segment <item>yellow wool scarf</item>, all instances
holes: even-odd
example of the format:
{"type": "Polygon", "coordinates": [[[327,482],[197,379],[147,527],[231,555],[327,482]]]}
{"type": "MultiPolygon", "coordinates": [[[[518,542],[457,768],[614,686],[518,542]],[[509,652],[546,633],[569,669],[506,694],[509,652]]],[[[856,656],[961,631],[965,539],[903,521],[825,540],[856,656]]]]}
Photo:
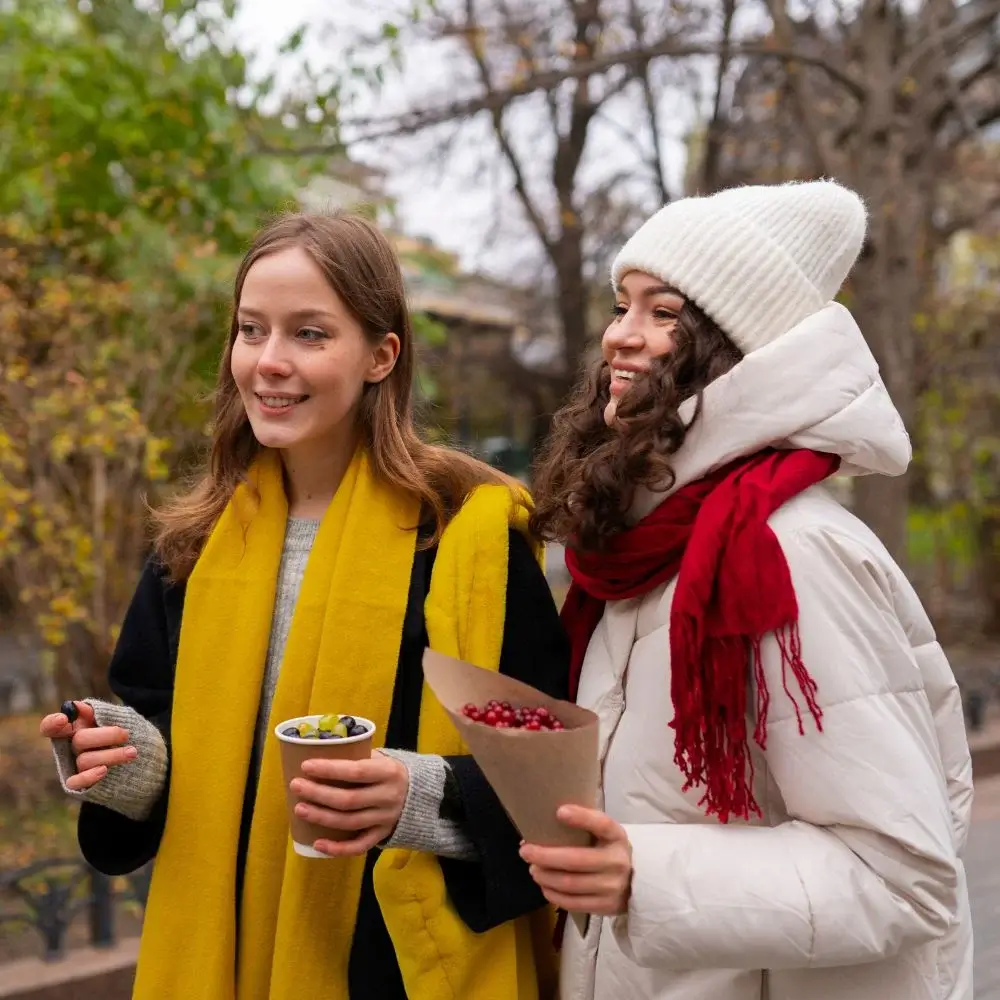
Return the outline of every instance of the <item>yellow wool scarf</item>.
{"type": "MultiPolygon", "coordinates": [[[[187,584],[173,699],[170,791],[167,818],[147,904],[134,996],[138,1000],[279,1000],[317,994],[328,1000],[347,1000],[347,970],[364,864],[363,858],[319,860],[301,858],[291,849],[277,740],[269,736],[263,754],[245,871],[240,926],[236,928],[236,866],[241,817],[287,517],[280,461],[266,451],[217,523],[187,584]]],[[[319,528],[298,598],[270,716],[270,728],[288,717],[334,711],[357,713],[377,723],[376,747],[386,735],[416,541],[417,502],[376,482],[364,452],[359,450],[319,528]]],[[[542,1000],[555,994],[550,914],[544,910],[477,935],[469,930],[449,903],[438,859],[413,851],[386,850],[375,867],[375,891],[396,951],[409,1000],[542,1000]]],[[[498,667],[504,624],[509,524],[524,529],[528,512],[502,487],[479,487],[441,537],[425,609],[431,648],[494,669],[498,667]]],[[[453,756],[467,751],[434,696],[424,688],[418,738],[419,751],[453,756]]]]}

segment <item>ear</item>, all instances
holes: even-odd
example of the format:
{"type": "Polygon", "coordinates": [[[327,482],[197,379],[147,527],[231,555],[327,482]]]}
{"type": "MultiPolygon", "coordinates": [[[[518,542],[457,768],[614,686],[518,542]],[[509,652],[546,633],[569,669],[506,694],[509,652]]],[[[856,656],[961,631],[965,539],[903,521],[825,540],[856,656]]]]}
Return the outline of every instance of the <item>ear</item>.
{"type": "Polygon", "coordinates": [[[392,371],[398,358],[401,346],[400,339],[395,332],[389,331],[372,353],[372,362],[365,380],[371,383],[377,383],[383,381],[392,371]]]}

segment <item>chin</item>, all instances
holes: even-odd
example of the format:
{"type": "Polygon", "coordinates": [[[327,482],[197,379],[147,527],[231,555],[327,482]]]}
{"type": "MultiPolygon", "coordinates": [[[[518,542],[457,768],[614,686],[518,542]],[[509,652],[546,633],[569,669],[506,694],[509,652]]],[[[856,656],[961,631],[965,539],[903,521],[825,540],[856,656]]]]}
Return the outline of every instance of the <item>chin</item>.
{"type": "Polygon", "coordinates": [[[251,427],[255,438],[260,446],[272,449],[287,449],[299,443],[303,437],[302,433],[292,428],[285,428],[277,427],[264,423],[263,426],[251,420],[251,427]]]}

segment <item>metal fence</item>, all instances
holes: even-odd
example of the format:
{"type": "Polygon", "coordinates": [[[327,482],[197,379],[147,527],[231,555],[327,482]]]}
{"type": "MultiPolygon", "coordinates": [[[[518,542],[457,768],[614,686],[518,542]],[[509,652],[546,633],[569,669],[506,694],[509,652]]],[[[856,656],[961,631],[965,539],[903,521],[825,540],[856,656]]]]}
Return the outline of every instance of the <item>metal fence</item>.
{"type": "Polygon", "coordinates": [[[96,947],[111,947],[115,942],[115,908],[127,901],[145,907],[151,872],[149,868],[118,878],[110,878],[98,872],[80,859],[55,859],[38,861],[24,868],[9,872],[0,872],[0,931],[9,928],[32,928],[40,935],[44,959],[57,960],[65,954],[67,934],[72,925],[85,917],[89,925],[89,942],[96,947]]]}

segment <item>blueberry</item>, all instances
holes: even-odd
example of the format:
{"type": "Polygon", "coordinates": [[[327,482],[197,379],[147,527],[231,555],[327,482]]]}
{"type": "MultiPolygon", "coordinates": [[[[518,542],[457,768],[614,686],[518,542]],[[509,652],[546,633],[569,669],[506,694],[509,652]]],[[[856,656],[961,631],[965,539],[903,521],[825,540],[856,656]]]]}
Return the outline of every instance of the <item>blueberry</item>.
{"type": "Polygon", "coordinates": [[[347,715],[349,716],[341,716],[339,721],[346,726],[349,731],[353,729],[357,725],[356,721],[354,717],[347,715]]]}
{"type": "Polygon", "coordinates": [[[320,730],[317,737],[321,740],[327,740],[335,738],[334,733],[323,730],[320,730]]]}
{"type": "Polygon", "coordinates": [[[355,723],[349,729],[349,736],[354,737],[366,734],[368,731],[367,727],[361,724],[355,723]]]}
{"type": "Polygon", "coordinates": [[[70,723],[72,723],[79,717],[79,711],[74,701],[70,700],[62,702],[61,709],[62,714],[66,715],[70,723]]]}
{"type": "Polygon", "coordinates": [[[299,738],[299,732],[296,727],[292,726],[285,729],[281,731],[281,735],[288,737],[292,737],[299,738]]]}

